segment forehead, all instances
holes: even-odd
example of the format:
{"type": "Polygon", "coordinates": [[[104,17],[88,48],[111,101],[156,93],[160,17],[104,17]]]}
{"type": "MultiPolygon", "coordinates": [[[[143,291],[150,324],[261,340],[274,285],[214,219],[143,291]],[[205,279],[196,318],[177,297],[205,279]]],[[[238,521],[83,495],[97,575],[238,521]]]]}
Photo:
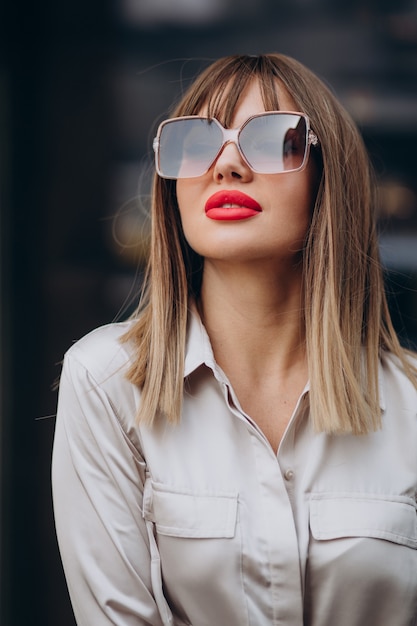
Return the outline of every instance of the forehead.
{"type": "Polygon", "coordinates": [[[238,125],[252,115],[266,111],[279,110],[298,110],[293,99],[284,85],[277,77],[271,77],[271,80],[265,81],[255,76],[247,80],[239,82],[231,79],[222,85],[217,85],[193,114],[198,114],[216,118],[226,127],[233,125],[238,125]]]}

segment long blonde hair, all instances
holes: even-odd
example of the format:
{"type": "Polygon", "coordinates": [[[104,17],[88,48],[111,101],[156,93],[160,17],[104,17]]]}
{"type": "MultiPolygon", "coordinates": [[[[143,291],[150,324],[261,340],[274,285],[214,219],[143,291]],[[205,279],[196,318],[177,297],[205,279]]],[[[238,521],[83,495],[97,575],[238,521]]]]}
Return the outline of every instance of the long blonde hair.
{"type": "MultiPolygon", "coordinates": [[[[199,114],[203,106],[226,127],[230,124],[238,102],[248,84],[255,79],[259,82],[266,111],[280,109],[276,90],[277,78],[285,86],[300,112],[307,114],[320,143],[319,149],[313,149],[310,158],[316,159],[321,175],[314,211],[304,250],[304,294],[307,356],[309,365],[311,418],[317,432],[362,434],[377,429],[381,422],[379,403],[378,367],[382,351],[388,351],[397,356],[406,374],[417,387],[417,373],[401,347],[392,325],[385,295],[376,234],[374,186],[368,157],[361,137],[353,121],[331,92],[316,75],[294,59],[277,53],[258,56],[233,56],[220,59],[205,70],[189,89],[173,112],[173,116],[199,114]]],[[[155,177],[153,185],[151,246],[146,283],[134,324],[123,339],[134,342],[136,356],[127,377],[143,390],[138,420],[150,424],[161,414],[174,424],[180,420],[184,385],[184,363],[189,300],[191,295],[198,300],[202,277],[203,261],[185,241],[179,216],[174,182],[155,177]]]]}

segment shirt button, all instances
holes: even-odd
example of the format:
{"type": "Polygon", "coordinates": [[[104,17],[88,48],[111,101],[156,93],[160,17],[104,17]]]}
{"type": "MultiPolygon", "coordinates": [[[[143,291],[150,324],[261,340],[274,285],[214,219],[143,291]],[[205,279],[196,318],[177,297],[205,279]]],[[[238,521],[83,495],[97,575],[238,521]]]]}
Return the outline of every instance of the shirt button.
{"type": "Polygon", "coordinates": [[[285,480],[290,481],[294,478],[294,472],[292,469],[288,469],[284,472],[284,476],[285,480]]]}

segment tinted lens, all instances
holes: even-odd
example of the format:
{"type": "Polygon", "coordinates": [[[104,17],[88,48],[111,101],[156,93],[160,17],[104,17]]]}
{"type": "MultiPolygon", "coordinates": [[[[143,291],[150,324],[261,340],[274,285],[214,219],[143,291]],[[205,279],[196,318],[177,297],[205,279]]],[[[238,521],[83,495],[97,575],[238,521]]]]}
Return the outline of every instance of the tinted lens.
{"type": "Polygon", "coordinates": [[[307,141],[307,129],[305,117],[296,114],[278,113],[273,113],[253,118],[242,128],[239,138],[240,147],[252,169],[262,173],[276,173],[295,170],[301,168],[306,157],[307,141]]]}
{"type": "Polygon", "coordinates": [[[222,144],[222,129],[214,122],[196,117],[195,119],[179,119],[167,122],[163,127],[159,139],[159,149],[158,164],[161,175],[170,178],[183,178],[200,176],[205,173],[215,158],[222,144]]]}

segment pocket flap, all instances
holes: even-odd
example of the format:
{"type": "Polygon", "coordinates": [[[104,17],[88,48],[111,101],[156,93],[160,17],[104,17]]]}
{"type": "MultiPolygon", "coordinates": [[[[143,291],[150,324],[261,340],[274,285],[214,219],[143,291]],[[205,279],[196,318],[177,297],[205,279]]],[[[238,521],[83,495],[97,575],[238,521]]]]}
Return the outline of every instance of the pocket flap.
{"type": "Polygon", "coordinates": [[[155,523],[156,529],[159,534],[178,537],[199,538],[230,538],[234,537],[237,515],[237,493],[228,492],[212,494],[188,493],[172,490],[157,483],[148,484],[144,487],[147,494],[143,517],[155,523]]]}
{"type": "Polygon", "coordinates": [[[383,539],[417,549],[417,524],[416,503],[410,498],[403,496],[381,496],[349,494],[339,496],[326,494],[312,494],[310,504],[310,526],[313,537],[318,540],[328,540],[346,537],[356,537],[360,536],[383,539]]]}

